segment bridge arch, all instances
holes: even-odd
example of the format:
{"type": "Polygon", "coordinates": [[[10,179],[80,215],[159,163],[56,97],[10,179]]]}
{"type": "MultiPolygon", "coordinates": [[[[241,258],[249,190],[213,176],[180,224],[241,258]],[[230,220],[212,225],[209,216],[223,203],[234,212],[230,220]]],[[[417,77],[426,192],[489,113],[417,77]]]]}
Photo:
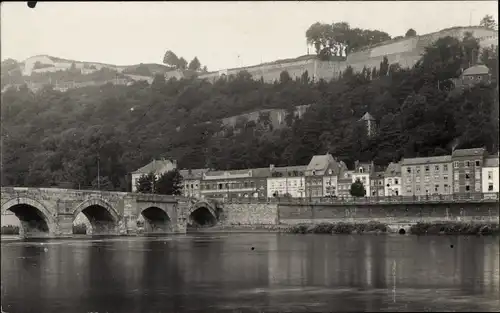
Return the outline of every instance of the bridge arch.
{"type": "Polygon", "coordinates": [[[200,201],[195,203],[189,208],[188,213],[188,225],[195,226],[212,226],[216,224],[219,219],[220,212],[214,205],[207,201],[200,201]]]}
{"type": "Polygon", "coordinates": [[[34,199],[27,197],[15,197],[6,201],[1,204],[1,215],[9,211],[15,214],[20,221],[20,235],[24,236],[28,236],[34,233],[38,235],[42,234],[47,235],[54,234],[56,230],[56,212],[52,212],[42,203],[34,199]]]}
{"type": "Polygon", "coordinates": [[[96,234],[113,234],[117,232],[118,226],[120,219],[118,212],[107,202],[102,199],[98,198],[93,198],[84,201],[75,207],[73,215],[74,220],[81,213],[85,215],[89,221],[91,228],[87,233],[96,234]]]}
{"type": "MultiPolygon", "coordinates": [[[[150,206],[141,210],[139,215],[144,221],[144,232],[151,233],[165,233],[171,231],[172,223],[171,219],[168,213],[165,209],[161,208],[158,206],[150,206]]],[[[138,225],[140,228],[140,223],[138,220],[138,225]]]]}

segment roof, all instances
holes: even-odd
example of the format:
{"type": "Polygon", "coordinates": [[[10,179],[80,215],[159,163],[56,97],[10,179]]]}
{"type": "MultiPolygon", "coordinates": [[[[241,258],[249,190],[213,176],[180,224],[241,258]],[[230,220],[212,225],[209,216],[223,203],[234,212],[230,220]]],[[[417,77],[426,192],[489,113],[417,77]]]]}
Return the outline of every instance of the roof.
{"type": "Polygon", "coordinates": [[[463,76],[474,75],[480,75],[489,74],[489,69],[487,66],[483,65],[476,65],[466,69],[462,74],[463,76]]]}
{"type": "Polygon", "coordinates": [[[271,171],[269,167],[265,167],[267,168],[259,168],[251,169],[252,171],[252,176],[255,177],[270,177],[271,175],[271,171]]]}
{"type": "Polygon", "coordinates": [[[473,148],[469,149],[458,149],[453,151],[452,153],[452,157],[456,157],[475,156],[479,156],[484,155],[485,151],[485,149],[483,148],[473,148]]]}
{"type": "Polygon", "coordinates": [[[434,163],[438,163],[451,162],[451,157],[450,155],[446,155],[444,156],[425,157],[413,158],[403,159],[401,163],[403,165],[412,165],[419,164],[434,163]]]}
{"type": "Polygon", "coordinates": [[[310,162],[307,166],[306,170],[310,171],[315,170],[323,170],[327,168],[328,164],[332,161],[333,161],[333,157],[329,154],[324,154],[326,155],[317,155],[313,156],[310,162]]]}
{"type": "Polygon", "coordinates": [[[398,161],[397,163],[391,162],[387,167],[385,171],[385,174],[388,175],[397,175],[401,173],[401,165],[398,161]]]}
{"type": "Polygon", "coordinates": [[[369,121],[368,120],[374,121],[375,119],[374,117],[367,112],[361,117],[360,121],[361,120],[369,121]]]}
{"type": "Polygon", "coordinates": [[[499,158],[497,157],[486,157],[484,161],[483,167],[499,167],[499,158]]]}
{"type": "Polygon", "coordinates": [[[181,175],[184,179],[198,179],[202,178],[203,173],[205,173],[209,171],[209,169],[184,169],[179,171],[181,175]]]}
{"type": "Polygon", "coordinates": [[[174,163],[175,165],[175,161],[163,159],[159,160],[154,160],[142,167],[131,173],[134,174],[155,173],[166,167],[169,163],[174,163]]]}
{"type": "Polygon", "coordinates": [[[371,177],[376,179],[377,178],[384,178],[384,172],[376,172],[372,174],[371,177]]]}
{"type": "Polygon", "coordinates": [[[279,172],[283,173],[297,171],[304,171],[307,169],[307,165],[302,165],[298,166],[294,166],[278,167],[274,167],[272,171],[273,172],[279,172]]]}

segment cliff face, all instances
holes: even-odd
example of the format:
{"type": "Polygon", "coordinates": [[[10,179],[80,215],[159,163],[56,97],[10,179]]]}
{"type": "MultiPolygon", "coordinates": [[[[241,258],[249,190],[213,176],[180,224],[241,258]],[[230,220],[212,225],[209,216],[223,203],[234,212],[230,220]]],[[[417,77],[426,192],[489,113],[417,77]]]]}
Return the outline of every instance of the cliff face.
{"type": "Polygon", "coordinates": [[[388,58],[389,64],[399,63],[401,67],[411,67],[419,60],[421,55],[427,47],[440,38],[450,36],[461,40],[466,32],[471,32],[475,38],[479,38],[481,47],[488,47],[498,42],[498,32],[481,27],[454,27],[456,28],[445,29],[434,33],[384,42],[371,47],[349,54],[346,60],[332,61],[322,61],[317,59],[315,55],[301,57],[293,60],[278,61],[273,63],[241,68],[229,69],[217,72],[207,73],[198,77],[201,79],[206,79],[212,81],[216,80],[223,75],[235,75],[240,71],[245,70],[252,74],[254,79],[262,79],[266,82],[272,82],[279,79],[281,71],[287,71],[293,79],[301,76],[306,70],[312,79],[323,79],[328,80],[335,78],[349,66],[355,71],[359,72],[365,67],[370,69],[374,67],[378,68],[384,57],[388,58]]]}

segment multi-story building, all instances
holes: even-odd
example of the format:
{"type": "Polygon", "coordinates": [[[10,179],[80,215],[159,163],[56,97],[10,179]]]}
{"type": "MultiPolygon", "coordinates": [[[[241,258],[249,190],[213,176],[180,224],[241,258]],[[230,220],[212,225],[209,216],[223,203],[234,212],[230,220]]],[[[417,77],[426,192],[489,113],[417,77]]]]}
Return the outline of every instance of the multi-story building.
{"type": "Polygon", "coordinates": [[[370,177],[370,190],[371,194],[367,196],[376,197],[380,197],[384,196],[385,192],[384,187],[384,172],[380,171],[375,171],[370,177]]]}
{"type": "Polygon", "coordinates": [[[323,188],[323,176],[334,176],[334,172],[338,170],[340,165],[338,161],[334,159],[332,155],[328,154],[323,155],[317,155],[313,156],[310,162],[307,166],[305,173],[306,197],[324,197],[323,188]]]}
{"type": "Polygon", "coordinates": [[[458,149],[453,151],[451,157],[453,164],[453,193],[465,193],[482,192],[482,170],[483,162],[487,154],[486,150],[483,148],[474,148],[470,149],[458,149]]]}
{"type": "Polygon", "coordinates": [[[446,156],[424,157],[403,159],[401,163],[402,195],[407,196],[415,196],[439,194],[452,194],[453,178],[452,157],[448,155],[446,156]]]}
{"type": "Polygon", "coordinates": [[[352,171],[344,170],[339,176],[337,182],[337,193],[338,197],[343,198],[347,198],[351,197],[350,193],[350,189],[353,182],[352,180],[352,176],[354,172],[352,171]]]}
{"type": "Polygon", "coordinates": [[[253,169],[221,171],[209,171],[202,174],[202,178],[200,194],[204,197],[227,199],[236,198],[259,198],[263,199],[267,198],[267,179],[270,175],[270,168],[259,168],[257,169],[253,169]]]}
{"type": "Polygon", "coordinates": [[[169,171],[173,170],[177,168],[177,162],[174,160],[168,160],[163,158],[159,160],[154,160],[146,165],[131,173],[131,188],[132,192],[137,192],[136,184],[141,176],[146,175],[153,173],[158,179],[158,176],[169,171]]]}
{"type": "Polygon", "coordinates": [[[183,187],[182,191],[182,195],[186,197],[195,198],[199,199],[201,196],[200,187],[203,174],[204,173],[208,172],[209,169],[189,169],[187,170],[181,170],[179,171],[183,179],[182,186],[183,187]]]}
{"type": "Polygon", "coordinates": [[[294,198],[301,198],[305,197],[305,178],[304,176],[307,166],[274,167],[274,165],[270,165],[270,174],[271,176],[267,178],[267,197],[280,197],[288,195],[294,198]]]}
{"type": "Polygon", "coordinates": [[[402,181],[401,172],[401,165],[398,161],[398,163],[391,162],[387,167],[384,176],[384,196],[397,196],[401,195],[401,179],[402,181]]]}
{"type": "Polygon", "coordinates": [[[366,192],[366,196],[371,196],[370,180],[370,176],[374,173],[374,166],[373,162],[369,163],[360,163],[359,161],[355,161],[355,168],[353,173],[352,174],[352,183],[359,179],[363,184],[366,192]]]}
{"type": "Polygon", "coordinates": [[[499,159],[498,155],[496,156],[489,156],[485,158],[484,163],[482,169],[482,192],[485,193],[499,192],[499,178],[500,180],[499,173],[499,159]]]}

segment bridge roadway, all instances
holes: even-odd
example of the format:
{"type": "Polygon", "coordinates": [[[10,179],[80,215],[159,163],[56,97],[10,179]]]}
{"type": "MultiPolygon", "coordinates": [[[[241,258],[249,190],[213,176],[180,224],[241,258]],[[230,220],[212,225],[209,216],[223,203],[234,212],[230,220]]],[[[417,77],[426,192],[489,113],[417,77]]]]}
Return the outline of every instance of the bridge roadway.
{"type": "Polygon", "coordinates": [[[144,219],[144,233],[185,233],[187,224],[195,211],[203,209],[207,211],[215,217],[218,215],[215,205],[209,201],[195,202],[183,197],[151,194],[129,193],[47,188],[1,187],[1,215],[9,211],[15,214],[20,220],[20,236],[25,237],[58,237],[71,236],[73,232],[73,222],[79,213],[83,213],[88,219],[91,226],[87,234],[112,235],[136,234],[138,230],[137,221],[141,214],[144,219]]]}

